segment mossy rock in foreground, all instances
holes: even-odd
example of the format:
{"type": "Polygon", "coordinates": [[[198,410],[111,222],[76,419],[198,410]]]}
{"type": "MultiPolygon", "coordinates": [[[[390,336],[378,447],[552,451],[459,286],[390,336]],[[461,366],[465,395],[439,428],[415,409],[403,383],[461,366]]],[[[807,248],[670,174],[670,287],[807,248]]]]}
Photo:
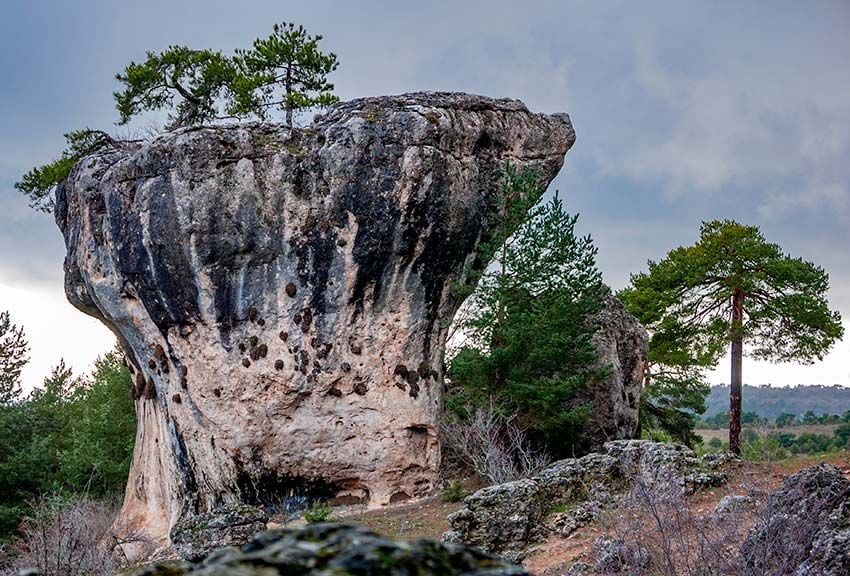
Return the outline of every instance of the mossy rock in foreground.
{"type": "Polygon", "coordinates": [[[527,572],[521,567],[471,548],[428,540],[409,542],[388,540],[359,527],[333,524],[318,524],[302,528],[271,531],[260,534],[240,549],[228,548],[216,551],[200,563],[179,568],[155,566],[145,571],[142,576],[179,576],[191,574],[197,576],[263,576],[281,574],[296,576],[345,575],[357,576],[400,575],[435,576],[527,576],[527,572]]]}

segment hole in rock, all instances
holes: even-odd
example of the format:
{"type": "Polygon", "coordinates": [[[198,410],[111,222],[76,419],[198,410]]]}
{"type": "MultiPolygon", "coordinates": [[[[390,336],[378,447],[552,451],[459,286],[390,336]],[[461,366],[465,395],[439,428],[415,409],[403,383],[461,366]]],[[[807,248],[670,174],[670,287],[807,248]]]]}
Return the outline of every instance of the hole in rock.
{"type": "Polygon", "coordinates": [[[242,471],[237,478],[237,484],[242,502],[251,505],[261,507],[271,515],[281,515],[292,518],[300,516],[301,512],[311,506],[314,502],[331,500],[342,490],[340,486],[321,479],[310,479],[299,476],[281,475],[269,472],[264,472],[257,475],[242,471]]]}

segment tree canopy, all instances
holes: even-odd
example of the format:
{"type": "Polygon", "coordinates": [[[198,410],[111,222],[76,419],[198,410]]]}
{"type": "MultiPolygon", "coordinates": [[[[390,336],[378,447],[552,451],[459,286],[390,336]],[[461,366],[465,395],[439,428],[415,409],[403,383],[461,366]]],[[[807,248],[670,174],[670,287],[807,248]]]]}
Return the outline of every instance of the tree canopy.
{"type": "Polygon", "coordinates": [[[42,493],[63,490],[87,492],[95,496],[122,491],[126,481],[134,446],[136,425],[130,375],[123,363],[123,354],[117,348],[98,359],[90,376],[76,377],[62,360],[40,386],[24,398],[19,393],[14,402],[0,405],[0,541],[14,530],[29,508],[29,502],[42,493]]]}
{"type": "MultiPolygon", "coordinates": [[[[308,34],[304,28],[290,23],[276,24],[270,37],[256,40],[249,50],[236,50],[233,56],[207,49],[195,49],[184,46],[171,46],[160,53],[148,52],[144,61],[131,63],[115,76],[122,88],[113,94],[119,116],[118,125],[124,125],[145,112],[166,111],[168,115],[167,129],[207,123],[226,118],[244,119],[253,117],[265,120],[275,108],[283,111],[287,125],[292,129],[295,111],[331,105],[339,100],[333,93],[334,85],[326,77],[338,67],[336,54],[322,52],[318,46],[323,36],[308,34]]],[[[65,133],[66,148],[56,160],[30,169],[14,187],[28,197],[33,208],[50,212],[54,206],[54,192],[68,177],[75,164],[83,157],[107,145],[118,146],[127,141],[114,138],[102,130],[85,129],[65,133]]]]}
{"type": "MultiPolygon", "coordinates": [[[[595,264],[596,249],[589,237],[576,237],[575,230],[577,217],[567,213],[557,194],[554,199],[531,210],[526,221],[511,237],[498,230],[488,245],[489,253],[495,257],[491,267],[484,273],[458,326],[466,339],[463,347],[450,363],[451,390],[449,406],[462,415],[469,407],[480,406],[492,399],[523,426],[537,442],[554,456],[570,455],[582,445],[581,433],[589,410],[571,402],[588,381],[599,374],[595,368],[596,352],[591,340],[596,328],[590,319],[601,307],[605,288],[595,264]]],[[[533,173],[518,173],[509,166],[504,174],[498,208],[507,226],[526,216],[527,205],[537,201],[542,192],[533,173]]]]}
{"type": "Polygon", "coordinates": [[[683,351],[694,359],[693,366],[710,366],[727,345],[731,350],[732,362],[730,397],[730,449],[739,452],[742,374],[741,361],[746,343],[746,352],[754,357],[774,361],[794,361],[808,363],[821,358],[843,334],[839,314],[828,307],[827,292],[829,285],[827,272],[814,264],[785,254],[778,245],[767,241],[757,227],[743,225],[730,220],[703,222],[698,242],[691,246],[677,248],[669,252],[663,261],[649,262],[649,271],[634,275],[624,298],[651,332],[661,334],[660,342],[656,340],[655,358],[664,361],[678,355],[665,349],[663,343],[671,340],[670,335],[686,343],[683,351]]]}
{"type": "Polygon", "coordinates": [[[293,126],[293,111],[328,106],[339,100],[333,93],[334,86],[326,77],[338,67],[336,54],[321,52],[318,45],[322,39],[321,35],[310,36],[303,27],[291,23],[275,24],[273,32],[268,38],[255,40],[251,50],[237,50],[234,62],[238,72],[230,84],[234,97],[227,110],[236,115],[255,115],[262,119],[268,118],[268,110],[276,108],[284,111],[287,125],[293,126]]]}
{"type": "Polygon", "coordinates": [[[230,84],[234,81],[236,73],[231,61],[220,53],[209,50],[195,50],[182,46],[172,46],[160,53],[148,52],[146,60],[141,63],[132,62],[115,77],[124,86],[124,90],[114,92],[116,107],[120,115],[119,124],[126,124],[135,116],[145,111],[171,109],[169,127],[177,127],[208,122],[220,117],[219,100],[230,84]]]}
{"type": "Polygon", "coordinates": [[[114,146],[118,143],[106,132],[86,128],[64,134],[67,146],[58,159],[46,165],[35,167],[25,174],[20,181],[14,185],[16,189],[28,197],[30,201],[30,206],[38,210],[49,212],[53,209],[55,200],[52,193],[59,185],[67,179],[73,167],[81,158],[106,146],[114,146]]]}

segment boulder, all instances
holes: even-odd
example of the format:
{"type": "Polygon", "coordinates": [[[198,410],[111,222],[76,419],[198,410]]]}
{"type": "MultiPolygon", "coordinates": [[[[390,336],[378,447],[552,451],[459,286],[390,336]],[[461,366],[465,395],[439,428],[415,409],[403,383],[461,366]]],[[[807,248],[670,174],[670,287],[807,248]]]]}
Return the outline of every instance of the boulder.
{"type": "Polygon", "coordinates": [[[181,558],[191,561],[199,561],[215,550],[226,547],[245,544],[258,533],[265,530],[268,516],[263,510],[250,506],[237,504],[224,507],[213,512],[183,517],[170,531],[170,538],[174,548],[181,558]]]}
{"type": "Polygon", "coordinates": [[[118,337],[128,356],[139,429],[120,523],[163,544],[178,520],[238,503],[268,508],[287,498],[319,498],[381,506],[423,496],[435,488],[441,456],[436,429],[442,394],[444,342],[465,290],[455,290],[487,263],[478,249],[500,222],[496,202],[499,174],[506,162],[535,171],[544,187],[555,177],[576,137],[567,114],[533,114],[519,101],[450,93],[419,93],[342,102],[303,129],[259,123],[191,127],[168,132],[142,144],[103,149],[81,160],[58,191],[55,216],[66,242],[65,289],[71,304],[104,322],[118,337]]]}
{"type": "Polygon", "coordinates": [[[590,404],[591,410],[585,434],[591,450],[599,450],[608,441],[634,438],[638,429],[638,416],[640,397],[647,365],[649,336],[646,330],[615,296],[609,292],[605,298],[603,307],[591,321],[599,327],[593,339],[598,356],[597,367],[606,370],[606,377],[591,383],[577,394],[572,405],[590,404]]]}
{"type": "Polygon", "coordinates": [[[421,576],[527,576],[527,572],[521,567],[474,549],[427,540],[403,542],[384,539],[364,529],[348,526],[325,524],[302,528],[267,532],[259,535],[241,549],[229,548],[220,550],[212,554],[199,564],[178,566],[154,566],[143,572],[143,576],[179,576],[191,574],[197,576],[263,576],[273,574],[308,576],[352,575],[421,576]]]}
{"type": "Polygon", "coordinates": [[[656,475],[662,472],[670,473],[688,492],[724,482],[727,476],[722,469],[735,459],[728,458],[699,458],[688,448],[682,445],[636,440],[622,440],[605,443],[603,453],[592,453],[580,458],[566,459],[554,463],[530,478],[484,488],[466,498],[461,509],[449,517],[450,529],[443,537],[445,541],[475,546],[485,551],[498,554],[512,561],[521,561],[535,545],[550,534],[568,535],[578,528],[597,518],[599,513],[617,502],[618,498],[631,487],[634,479],[645,473],[656,475]]]}
{"type": "Polygon", "coordinates": [[[836,466],[823,463],[818,466],[806,469],[786,479],[780,488],[771,494],[759,522],[739,548],[745,575],[844,576],[850,574],[850,482],[836,466]]]}

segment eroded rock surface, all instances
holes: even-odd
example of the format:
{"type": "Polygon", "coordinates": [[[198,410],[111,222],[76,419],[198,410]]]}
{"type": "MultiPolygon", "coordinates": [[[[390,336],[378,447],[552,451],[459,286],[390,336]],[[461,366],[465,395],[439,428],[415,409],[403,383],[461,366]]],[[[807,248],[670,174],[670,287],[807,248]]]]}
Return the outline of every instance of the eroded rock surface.
{"type": "Polygon", "coordinates": [[[485,488],[466,498],[462,509],[449,517],[450,528],[443,540],[477,547],[485,551],[498,554],[513,561],[521,561],[534,546],[550,534],[568,536],[576,529],[596,519],[600,512],[616,504],[620,495],[630,488],[634,480],[644,473],[654,474],[667,470],[689,493],[705,487],[721,485],[727,478],[724,468],[735,459],[728,455],[709,455],[700,459],[688,448],[681,445],[635,440],[622,440],[605,443],[603,452],[555,462],[531,478],[485,488]]]}
{"type": "Polygon", "coordinates": [[[544,186],[556,175],[575,137],[568,116],[531,114],[521,102],[465,95],[422,93],[341,103],[307,128],[292,130],[266,123],[178,129],[132,149],[104,150],[80,161],[57,196],[56,218],[66,240],[66,293],[73,305],[105,322],[117,334],[127,353],[135,384],[138,434],[122,519],[162,542],[178,520],[240,503],[266,507],[293,493],[380,505],[422,496],[434,487],[440,460],[436,426],[442,391],[444,340],[460,301],[453,287],[468,281],[468,270],[487,264],[476,259],[476,249],[498,222],[493,200],[500,168],[507,161],[537,171],[544,186]]]}
{"type": "Polygon", "coordinates": [[[325,524],[296,529],[269,532],[259,535],[241,549],[232,548],[216,551],[199,564],[181,567],[167,566],[155,566],[144,572],[144,576],[179,576],[186,574],[201,576],[228,576],[236,574],[246,576],[263,576],[273,574],[328,576],[332,575],[443,576],[527,576],[527,572],[521,567],[473,549],[423,539],[412,542],[402,542],[384,539],[371,532],[356,527],[325,524]]]}
{"type": "Polygon", "coordinates": [[[638,413],[648,354],[648,332],[614,295],[609,293],[605,299],[603,308],[592,321],[599,327],[593,338],[598,356],[597,365],[606,370],[606,378],[590,383],[578,393],[573,403],[579,405],[590,405],[591,411],[585,434],[591,450],[600,450],[607,441],[635,438],[638,427],[638,413]]]}
{"type": "Polygon", "coordinates": [[[781,487],[771,495],[757,525],[748,536],[740,551],[745,575],[767,574],[803,576],[845,576],[850,573],[850,482],[837,467],[826,463],[804,470],[786,479],[781,487]]]}

